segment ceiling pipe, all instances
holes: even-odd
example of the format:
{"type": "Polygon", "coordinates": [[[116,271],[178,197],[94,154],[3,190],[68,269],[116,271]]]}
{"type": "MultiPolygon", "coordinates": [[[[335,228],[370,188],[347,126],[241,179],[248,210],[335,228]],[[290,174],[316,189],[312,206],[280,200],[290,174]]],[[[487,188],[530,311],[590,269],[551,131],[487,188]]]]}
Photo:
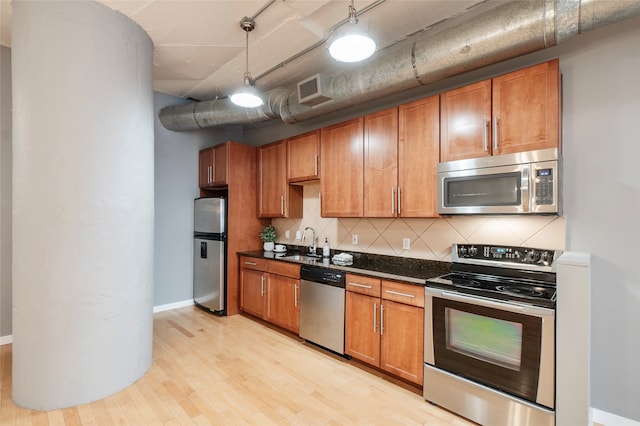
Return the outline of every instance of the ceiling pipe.
{"type": "Polygon", "coordinates": [[[291,124],[330,113],[356,104],[374,100],[402,91],[433,83],[469,71],[557,45],[579,34],[629,18],[640,15],[640,0],[599,1],[595,0],[538,0],[534,1],[514,1],[492,9],[470,20],[440,32],[419,37],[411,44],[392,46],[379,52],[367,62],[351,70],[329,77],[329,94],[334,100],[312,107],[298,103],[297,87],[277,88],[267,92],[265,106],[251,110],[239,108],[226,99],[199,102],[162,108],[158,115],[166,129],[180,131],[236,124],[249,124],[280,118],[286,123],[291,124]]]}

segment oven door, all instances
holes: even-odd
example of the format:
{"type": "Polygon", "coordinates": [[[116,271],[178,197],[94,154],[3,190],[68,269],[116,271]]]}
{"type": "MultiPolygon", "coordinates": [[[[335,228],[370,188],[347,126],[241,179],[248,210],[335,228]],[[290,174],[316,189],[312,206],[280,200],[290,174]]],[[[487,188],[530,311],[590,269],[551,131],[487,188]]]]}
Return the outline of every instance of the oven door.
{"type": "Polygon", "coordinates": [[[425,292],[425,362],[437,368],[472,381],[550,408],[554,408],[554,364],[555,312],[551,309],[510,303],[426,287],[425,292]]]}

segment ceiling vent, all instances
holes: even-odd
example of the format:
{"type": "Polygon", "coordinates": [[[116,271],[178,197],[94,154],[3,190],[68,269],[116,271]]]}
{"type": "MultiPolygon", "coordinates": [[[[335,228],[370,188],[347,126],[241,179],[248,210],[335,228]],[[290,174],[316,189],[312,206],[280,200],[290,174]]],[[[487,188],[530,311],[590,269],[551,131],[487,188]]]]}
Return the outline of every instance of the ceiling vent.
{"type": "Polygon", "coordinates": [[[323,103],[332,99],[328,94],[328,89],[329,81],[326,75],[320,74],[315,75],[297,83],[299,103],[308,106],[314,106],[323,103]]]}

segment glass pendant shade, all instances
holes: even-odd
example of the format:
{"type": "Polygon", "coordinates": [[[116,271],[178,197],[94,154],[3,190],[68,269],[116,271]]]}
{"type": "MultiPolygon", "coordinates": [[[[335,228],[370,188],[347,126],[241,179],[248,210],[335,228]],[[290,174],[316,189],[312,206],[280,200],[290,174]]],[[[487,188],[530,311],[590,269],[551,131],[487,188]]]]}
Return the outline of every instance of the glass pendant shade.
{"type": "Polygon", "coordinates": [[[352,1],[349,10],[349,16],[348,21],[345,26],[329,39],[329,52],[332,57],[341,62],[358,62],[368,58],[376,51],[376,44],[374,40],[367,31],[363,30],[358,24],[357,13],[352,1]]]}
{"type": "Polygon", "coordinates": [[[376,51],[376,44],[374,40],[366,34],[358,31],[345,31],[332,41],[329,47],[329,52],[333,58],[341,62],[358,62],[368,58],[376,51]]]}
{"type": "Polygon", "coordinates": [[[238,106],[248,108],[252,108],[260,106],[264,103],[262,98],[258,90],[250,84],[250,79],[245,78],[245,82],[243,86],[230,95],[231,102],[238,106]]]}

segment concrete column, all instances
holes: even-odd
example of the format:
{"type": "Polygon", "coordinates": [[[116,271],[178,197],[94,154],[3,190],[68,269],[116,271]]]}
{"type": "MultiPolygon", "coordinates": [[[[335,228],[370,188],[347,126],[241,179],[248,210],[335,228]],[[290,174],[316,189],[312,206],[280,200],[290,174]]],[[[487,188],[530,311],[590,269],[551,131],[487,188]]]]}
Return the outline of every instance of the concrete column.
{"type": "Polygon", "coordinates": [[[93,1],[13,1],[12,65],[13,115],[13,400],[22,407],[44,410],[76,405],[99,399],[122,389],[139,379],[151,365],[152,338],[153,232],[153,133],[152,42],[143,30],[125,16],[93,1]]]}

